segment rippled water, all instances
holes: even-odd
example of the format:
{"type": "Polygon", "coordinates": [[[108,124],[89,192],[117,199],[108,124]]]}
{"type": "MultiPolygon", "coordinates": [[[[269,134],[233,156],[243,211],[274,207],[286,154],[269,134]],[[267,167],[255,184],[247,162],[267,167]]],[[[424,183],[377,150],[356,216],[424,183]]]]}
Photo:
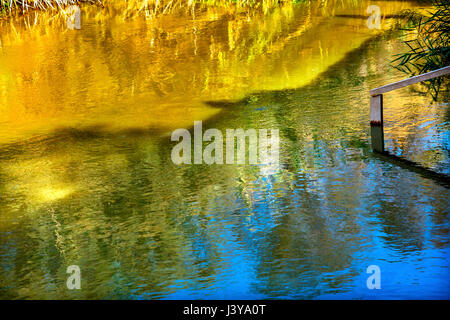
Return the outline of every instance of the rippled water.
{"type": "MultiPolygon", "coordinates": [[[[96,16],[94,9],[86,7],[82,30],[61,32],[64,23],[43,27],[20,28],[4,25],[0,55],[0,289],[0,298],[89,299],[223,298],[228,299],[266,298],[365,299],[404,298],[449,298],[449,186],[425,173],[372,154],[370,147],[368,90],[406,77],[388,65],[393,54],[403,49],[398,31],[380,36],[380,31],[367,30],[365,19],[347,16],[366,12],[367,1],[355,6],[325,8],[302,5],[284,8],[267,15],[246,16],[220,12],[199,12],[195,20],[167,17],[153,21],[142,19],[122,20],[115,14],[96,16]],[[176,165],[171,162],[170,131],[178,127],[191,128],[194,120],[203,120],[204,128],[280,129],[280,167],[260,165],[176,165]],[[82,290],[66,289],[66,267],[78,264],[82,271],[82,290]],[[379,265],[382,273],[381,290],[367,290],[368,265],[379,265]]],[[[440,174],[449,174],[448,145],[448,102],[430,103],[430,97],[420,92],[421,86],[394,91],[385,96],[386,148],[393,153],[440,174]]],[[[393,14],[416,4],[405,2],[379,2],[380,8],[393,14]]],[[[393,19],[383,20],[383,29],[394,23],[393,19]]]]}

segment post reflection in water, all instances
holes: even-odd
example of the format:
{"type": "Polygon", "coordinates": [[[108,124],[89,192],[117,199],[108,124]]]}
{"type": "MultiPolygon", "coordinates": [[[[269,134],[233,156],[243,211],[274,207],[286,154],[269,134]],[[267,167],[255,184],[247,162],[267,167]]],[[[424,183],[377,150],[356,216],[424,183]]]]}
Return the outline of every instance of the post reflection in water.
{"type": "MultiPolygon", "coordinates": [[[[365,15],[367,1],[328,8],[313,1],[279,8],[268,14],[238,15],[223,9],[201,9],[194,18],[167,16],[152,20],[142,18],[124,19],[113,11],[99,15],[92,7],[84,6],[81,30],[64,31],[58,23],[25,27],[15,20],[2,26],[0,64],[0,298],[42,299],[271,298],[449,298],[449,190],[434,180],[374,156],[370,149],[369,89],[404,78],[388,64],[393,54],[402,50],[399,32],[381,33],[395,24],[396,19],[382,19],[382,30],[368,30],[366,20],[351,16],[365,15]],[[170,132],[177,128],[191,128],[195,120],[203,120],[204,130],[215,127],[223,132],[228,128],[280,129],[280,166],[275,171],[263,165],[174,165],[171,160],[170,132]],[[67,266],[79,265],[82,273],[81,290],[67,290],[67,266]],[[378,264],[382,274],[381,290],[368,290],[366,267],[378,264]]],[[[395,155],[405,157],[441,174],[448,174],[448,103],[434,103],[415,86],[390,93],[385,99],[385,148],[395,155]]],[[[418,5],[413,2],[376,2],[387,16],[418,5]]]]}

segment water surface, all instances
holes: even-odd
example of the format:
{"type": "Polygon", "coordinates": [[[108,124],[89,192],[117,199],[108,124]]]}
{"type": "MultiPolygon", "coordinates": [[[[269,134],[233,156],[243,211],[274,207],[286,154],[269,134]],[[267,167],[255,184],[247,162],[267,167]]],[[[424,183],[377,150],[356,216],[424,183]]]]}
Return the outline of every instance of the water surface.
{"type": "MultiPolygon", "coordinates": [[[[315,2],[280,8],[269,14],[239,14],[218,10],[199,10],[193,18],[167,16],[157,20],[125,19],[114,12],[98,14],[92,7],[83,8],[82,30],[64,30],[64,22],[26,26],[18,22],[2,23],[0,65],[0,297],[18,299],[169,299],[190,298],[213,299],[249,299],[272,298],[323,299],[449,298],[449,192],[443,183],[374,155],[370,148],[368,90],[406,77],[388,65],[393,54],[403,50],[399,32],[382,33],[394,25],[396,19],[383,19],[382,30],[368,30],[364,17],[368,2],[332,7],[321,7],[315,2]],[[174,165],[171,160],[170,132],[177,127],[191,128],[194,120],[203,120],[204,128],[280,129],[280,165],[174,165]],[[66,289],[66,267],[78,264],[82,271],[82,289],[71,291],[66,289]],[[379,265],[382,273],[382,290],[367,290],[368,265],[379,265]]],[[[416,86],[385,95],[386,146],[389,151],[439,173],[448,174],[448,104],[444,101],[434,102],[416,86]]],[[[382,11],[394,15],[403,9],[417,7],[413,2],[377,2],[382,11]]]]}

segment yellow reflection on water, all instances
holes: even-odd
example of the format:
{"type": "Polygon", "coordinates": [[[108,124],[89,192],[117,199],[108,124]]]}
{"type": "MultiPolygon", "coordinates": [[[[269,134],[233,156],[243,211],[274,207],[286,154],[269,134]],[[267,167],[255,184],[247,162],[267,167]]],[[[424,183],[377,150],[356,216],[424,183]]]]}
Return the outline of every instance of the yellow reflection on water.
{"type": "Polygon", "coordinates": [[[49,187],[42,187],[39,193],[39,199],[43,202],[50,202],[64,198],[73,192],[74,191],[70,188],[62,186],[51,186],[49,187]]]}
{"type": "MultiPolygon", "coordinates": [[[[244,13],[224,8],[199,9],[195,12],[171,14],[151,19],[138,15],[125,20],[120,7],[99,8],[94,6],[83,6],[81,30],[67,30],[65,16],[38,12],[25,17],[3,21],[1,26],[0,71],[0,144],[22,140],[38,135],[45,135],[62,128],[93,128],[97,130],[112,131],[143,129],[156,129],[167,132],[176,128],[191,126],[194,120],[205,120],[219,113],[220,109],[209,106],[206,101],[242,99],[252,92],[263,90],[278,90],[306,85],[348,53],[379,32],[367,28],[365,13],[368,2],[333,2],[328,5],[313,1],[295,5],[285,5],[264,13],[244,13]]],[[[370,2],[381,7],[383,15],[393,15],[413,5],[406,2],[370,2]]],[[[392,27],[393,19],[382,19],[382,30],[392,27]]]]}
{"type": "Polygon", "coordinates": [[[26,199],[23,199],[24,203],[38,205],[48,204],[54,201],[65,198],[74,192],[75,188],[71,182],[66,180],[61,171],[61,165],[67,164],[71,158],[67,156],[60,156],[56,157],[42,157],[38,159],[32,159],[30,160],[22,159],[18,162],[7,163],[3,163],[2,168],[2,173],[8,176],[9,178],[4,187],[5,194],[17,195],[21,194],[26,196],[26,199]]]}

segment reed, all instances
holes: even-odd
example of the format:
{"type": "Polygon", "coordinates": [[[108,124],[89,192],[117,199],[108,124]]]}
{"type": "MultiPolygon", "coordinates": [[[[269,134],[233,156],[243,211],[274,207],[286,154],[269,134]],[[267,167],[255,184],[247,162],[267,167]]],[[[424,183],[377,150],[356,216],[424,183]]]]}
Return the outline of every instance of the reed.
{"type": "Polygon", "coordinates": [[[84,0],[0,0],[0,12],[6,13],[18,10],[22,11],[26,11],[32,9],[40,9],[44,10],[51,9],[55,10],[64,8],[66,6],[86,1],[84,0]]]}
{"type": "MultiPolygon", "coordinates": [[[[413,12],[409,14],[409,26],[405,29],[409,39],[403,42],[407,45],[407,51],[396,56],[393,62],[396,68],[412,76],[424,73],[445,67],[450,65],[450,0],[433,0],[434,10],[430,11],[424,15],[418,14],[413,12]]],[[[448,81],[445,81],[444,77],[429,80],[429,88],[435,100],[442,89],[448,92],[448,81]]]]}
{"type": "Polygon", "coordinates": [[[127,10],[147,11],[152,15],[157,15],[170,12],[175,9],[191,9],[198,5],[222,7],[233,7],[259,9],[266,11],[278,5],[293,2],[302,2],[307,0],[127,0],[74,0],[0,0],[0,12],[7,14],[16,11],[20,11],[24,12],[30,10],[54,10],[63,9],[69,5],[77,4],[81,2],[94,3],[100,3],[109,6],[122,5],[126,5],[127,10]]]}

